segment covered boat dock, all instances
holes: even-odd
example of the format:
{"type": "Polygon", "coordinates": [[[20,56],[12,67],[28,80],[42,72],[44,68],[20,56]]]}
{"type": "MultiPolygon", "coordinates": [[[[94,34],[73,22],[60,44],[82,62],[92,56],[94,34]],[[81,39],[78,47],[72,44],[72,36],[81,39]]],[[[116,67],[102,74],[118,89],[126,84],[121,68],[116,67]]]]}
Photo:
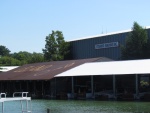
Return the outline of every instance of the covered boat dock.
{"type": "Polygon", "coordinates": [[[11,96],[13,92],[23,92],[21,91],[29,92],[29,95],[33,98],[60,98],[60,94],[61,96],[61,98],[65,98],[70,86],[70,77],[68,78],[54,78],[54,76],[68,70],[85,63],[87,62],[104,61],[110,61],[110,59],[106,58],[92,58],[90,59],[73,60],[63,61],[58,61],[46,62],[30,64],[24,65],[14,69],[7,72],[1,72],[0,75],[0,91],[3,92],[7,92],[7,96],[11,96]]]}
{"type": "Polygon", "coordinates": [[[23,92],[21,91],[29,92],[29,96],[33,98],[68,99],[92,99],[107,100],[111,99],[124,100],[132,100],[137,99],[150,100],[150,75],[149,77],[150,71],[150,59],[140,60],[117,61],[113,61],[110,59],[101,57],[99,58],[84,59],[78,60],[58,61],[38,63],[32,64],[28,64],[17,68],[7,72],[0,72],[0,92],[7,92],[7,96],[11,96],[13,92],[23,92]]]}
{"type": "Polygon", "coordinates": [[[103,96],[101,95],[109,96],[109,98],[120,99],[118,98],[125,99],[138,99],[142,98],[146,100],[150,100],[150,89],[149,85],[150,81],[150,75],[149,77],[150,71],[150,59],[147,59],[143,60],[135,60],[121,61],[101,62],[96,62],[86,63],[74,68],[62,73],[55,76],[56,77],[67,77],[71,76],[72,78],[72,97],[74,97],[74,82],[73,77],[82,76],[91,76],[91,92],[85,96],[90,97],[91,95],[91,98],[99,95],[103,96]],[[109,80],[111,77],[112,81],[109,81],[112,86],[113,87],[109,89],[109,91],[106,89],[100,91],[96,91],[96,87],[98,86],[94,85],[98,82],[95,78],[95,80],[92,78],[97,76],[102,76],[104,77],[109,76],[109,80]],[[96,82],[96,83],[93,82],[97,81],[96,82]],[[111,89],[112,91],[112,92],[110,91],[111,89]],[[146,96],[147,98],[144,97],[146,96]],[[125,85],[126,83],[126,87],[125,85]]]}

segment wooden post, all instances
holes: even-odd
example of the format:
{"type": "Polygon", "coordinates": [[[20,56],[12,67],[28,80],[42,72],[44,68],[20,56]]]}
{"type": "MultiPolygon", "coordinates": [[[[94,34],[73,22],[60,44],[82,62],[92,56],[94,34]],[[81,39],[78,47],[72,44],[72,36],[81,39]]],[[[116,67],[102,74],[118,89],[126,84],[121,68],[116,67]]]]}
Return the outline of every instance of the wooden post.
{"type": "Polygon", "coordinates": [[[44,96],[44,84],[42,80],[42,96],[44,96]]]}
{"type": "Polygon", "coordinates": [[[47,113],[50,113],[50,109],[47,109],[47,113]]]}
{"type": "Polygon", "coordinates": [[[91,92],[93,97],[94,92],[94,88],[93,84],[94,80],[93,82],[93,76],[91,76],[91,92]]]}
{"type": "Polygon", "coordinates": [[[34,89],[34,95],[36,95],[36,81],[34,81],[34,87],[33,85],[34,89]]]}
{"type": "Polygon", "coordinates": [[[113,93],[115,99],[116,97],[116,79],[114,74],[113,76],[113,93]]]}
{"type": "Polygon", "coordinates": [[[74,80],[72,75],[72,93],[74,96],[74,80]]]}
{"type": "Polygon", "coordinates": [[[136,73],[135,77],[136,76],[135,82],[136,88],[136,99],[138,99],[138,93],[139,95],[138,86],[138,75],[136,73]]]}
{"type": "Polygon", "coordinates": [[[29,92],[28,88],[29,90],[28,85],[28,81],[26,81],[26,83],[27,87],[26,85],[27,89],[26,91],[28,91],[29,92]]]}
{"type": "Polygon", "coordinates": [[[57,83],[56,78],[58,77],[55,77],[55,96],[56,98],[57,88],[57,83]]]}

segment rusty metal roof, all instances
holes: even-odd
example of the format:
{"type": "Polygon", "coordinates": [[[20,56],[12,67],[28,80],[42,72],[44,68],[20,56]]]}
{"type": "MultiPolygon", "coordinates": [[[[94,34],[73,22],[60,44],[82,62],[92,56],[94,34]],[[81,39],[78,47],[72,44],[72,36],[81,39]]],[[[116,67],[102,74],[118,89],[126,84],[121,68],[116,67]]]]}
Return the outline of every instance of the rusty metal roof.
{"type": "Polygon", "coordinates": [[[91,62],[100,61],[104,61],[104,60],[108,61],[111,59],[97,58],[91,58],[89,59],[72,60],[62,61],[58,61],[46,62],[30,64],[22,65],[24,66],[19,67],[7,72],[4,72],[0,73],[0,80],[47,80],[51,79],[56,75],[68,70],[75,67],[80,65],[84,63],[91,62]]]}

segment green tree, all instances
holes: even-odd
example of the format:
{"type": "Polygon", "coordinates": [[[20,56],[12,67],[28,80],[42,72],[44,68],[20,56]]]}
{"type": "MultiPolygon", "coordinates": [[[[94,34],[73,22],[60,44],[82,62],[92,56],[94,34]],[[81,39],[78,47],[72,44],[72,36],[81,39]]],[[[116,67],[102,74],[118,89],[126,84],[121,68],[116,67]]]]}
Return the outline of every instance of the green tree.
{"type": "Polygon", "coordinates": [[[127,35],[126,46],[122,47],[122,59],[140,59],[147,58],[150,56],[146,54],[149,53],[149,42],[147,33],[146,29],[142,28],[137,22],[134,22],[131,33],[129,33],[128,37],[127,35]]]}
{"type": "Polygon", "coordinates": [[[32,56],[29,61],[28,63],[34,63],[43,62],[44,60],[44,55],[41,53],[35,53],[35,51],[32,55],[32,56]]]}
{"type": "Polygon", "coordinates": [[[43,50],[45,60],[49,61],[53,61],[62,60],[66,59],[70,52],[69,48],[70,46],[71,45],[67,42],[65,42],[63,35],[61,31],[52,31],[52,33],[47,36],[46,35],[46,40],[45,49],[41,49],[43,50]]]}
{"type": "Polygon", "coordinates": [[[11,54],[11,58],[12,57],[15,59],[19,60],[21,63],[21,65],[26,64],[28,64],[32,56],[32,54],[28,52],[24,51],[19,51],[21,52],[11,54]]]}
{"type": "Polygon", "coordinates": [[[0,45],[0,56],[8,56],[10,54],[10,50],[4,46],[0,45]]]}
{"type": "Polygon", "coordinates": [[[20,61],[21,63],[21,65],[32,63],[43,62],[44,60],[44,55],[41,53],[37,53],[35,52],[31,53],[24,51],[19,51],[21,52],[11,54],[11,57],[15,59],[20,61]]]}
{"type": "Polygon", "coordinates": [[[21,65],[21,62],[20,61],[8,56],[4,56],[0,58],[0,66],[17,66],[21,65]]]}

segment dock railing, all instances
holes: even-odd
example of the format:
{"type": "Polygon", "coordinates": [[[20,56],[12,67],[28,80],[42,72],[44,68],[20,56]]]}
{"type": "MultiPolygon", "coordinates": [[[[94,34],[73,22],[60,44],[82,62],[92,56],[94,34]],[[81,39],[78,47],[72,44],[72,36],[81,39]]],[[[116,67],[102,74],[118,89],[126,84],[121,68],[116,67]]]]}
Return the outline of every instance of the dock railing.
{"type": "Polygon", "coordinates": [[[6,93],[0,93],[0,101],[2,104],[2,112],[0,113],[4,113],[4,102],[11,101],[20,101],[21,105],[21,107],[22,113],[25,113],[23,112],[28,113],[28,112],[32,113],[31,101],[31,97],[27,97],[28,92],[14,92],[13,95],[13,97],[9,98],[6,97],[6,93]],[[26,106],[24,110],[23,106],[23,101],[27,102],[26,103],[26,106]],[[29,108],[28,101],[30,102],[30,106],[29,108]],[[17,95],[18,93],[19,95],[20,96],[17,95]]]}
{"type": "Polygon", "coordinates": [[[14,98],[16,94],[21,94],[21,97],[27,97],[28,92],[14,92],[13,95],[14,98]]]}
{"type": "Polygon", "coordinates": [[[3,94],[5,99],[6,97],[6,93],[0,93],[0,99],[4,97],[2,97],[3,94]]]}

